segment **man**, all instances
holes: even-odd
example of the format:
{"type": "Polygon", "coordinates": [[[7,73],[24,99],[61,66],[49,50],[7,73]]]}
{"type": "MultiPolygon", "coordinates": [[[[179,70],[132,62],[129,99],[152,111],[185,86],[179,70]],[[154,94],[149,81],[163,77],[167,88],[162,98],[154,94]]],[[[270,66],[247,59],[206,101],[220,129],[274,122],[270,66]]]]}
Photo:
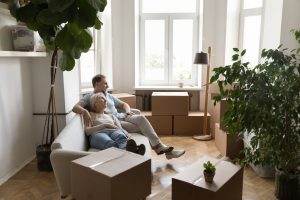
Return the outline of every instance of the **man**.
{"type": "Polygon", "coordinates": [[[130,111],[130,107],[128,104],[122,101],[108,93],[107,94],[108,85],[106,79],[104,75],[99,74],[93,77],[92,82],[94,88],[94,92],[89,94],[85,95],[73,108],[73,112],[83,115],[85,125],[90,127],[91,121],[91,117],[89,112],[90,108],[90,100],[91,96],[95,93],[103,92],[106,96],[107,103],[107,107],[106,112],[112,114],[117,117],[120,121],[124,121],[129,122],[137,126],[142,134],[146,136],[149,140],[152,147],[157,154],[165,154],[167,159],[177,158],[183,155],[186,152],[183,150],[176,150],[172,147],[166,146],[168,145],[163,144],[157,135],[152,126],[145,116],[141,115],[137,115],[130,111]],[[124,110],[124,113],[118,112],[117,108],[124,110]]]}

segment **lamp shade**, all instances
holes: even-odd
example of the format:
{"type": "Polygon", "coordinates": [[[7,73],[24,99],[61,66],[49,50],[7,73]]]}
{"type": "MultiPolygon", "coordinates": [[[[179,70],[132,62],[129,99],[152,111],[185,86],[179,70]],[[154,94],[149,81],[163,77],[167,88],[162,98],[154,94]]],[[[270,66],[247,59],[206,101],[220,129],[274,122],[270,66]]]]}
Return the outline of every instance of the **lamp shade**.
{"type": "Polygon", "coordinates": [[[195,55],[194,64],[208,64],[208,54],[203,52],[199,53],[196,53],[195,55]]]}

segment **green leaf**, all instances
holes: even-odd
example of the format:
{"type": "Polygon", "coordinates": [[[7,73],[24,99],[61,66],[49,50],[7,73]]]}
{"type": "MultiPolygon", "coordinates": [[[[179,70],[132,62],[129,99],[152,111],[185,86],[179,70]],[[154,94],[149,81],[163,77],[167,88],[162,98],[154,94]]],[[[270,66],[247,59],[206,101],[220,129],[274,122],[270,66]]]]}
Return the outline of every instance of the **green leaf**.
{"type": "Polygon", "coordinates": [[[39,12],[39,10],[34,4],[30,2],[30,3],[27,4],[27,5],[16,10],[16,19],[19,21],[25,22],[26,23],[32,21],[34,21],[36,16],[39,12]]]}
{"type": "Polygon", "coordinates": [[[95,20],[95,26],[94,24],[95,29],[100,30],[102,25],[104,24],[97,18],[95,20]]]}
{"type": "Polygon", "coordinates": [[[74,68],[75,64],[75,62],[74,58],[71,57],[68,53],[64,52],[63,53],[59,61],[59,65],[62,71],[70,71],[74,68]]]}
{"type": "Polygon", "coordinates": [[[238,54],[234,54],[232,57],[232,61],[237,61],[239,57],[239,55],[238,54]]]}
{"type": "Polygon", "coordinates": [[[48,3],[47,0],[31,0],[29,1],[36,5],[45,4],[43,3],[47,4],[48,3]]]}
{"type": "Polygon", "coordinates": [[[107,1],[105,0],[86,0],[93,8],[101,12],[103,12],[105,7],[106,7],[107,3],[107,1]]]}
{"type": "Polygon", "coordinates": [[[241,52],[241,56],[244,56],[245,52],[246,54],[246,49],[245,49],[241,52]]]}
{"type": "Polygon", "coordinates": [[[68,18],[67,14],[65,13],[53,12],[49,9],[44,9],[38,14],[37,19],[40,22],[47,25],[59,25],[65,22],[67,22],[68,18]]]}
{"type": "Polygon", "coordinates": [[[55,39],[55,43],[58,47],[64,51],[70,51],[73,47],[74,43],[75,45],[75,40],[73,36],[68,30],[68,25],[66,25],[63,29],[58,32],[56,37],[55,39]]]}
{"type": "Polygon", "coordinates": [[[75,0],[51,0],[47,1],[49,2],[49,7],[52,12],[61,12],[68,8],[73,4],[75,0]]]}
{"type": "Polygon", "coordinates": [[[91,33],[88,29],[83,30],[77,37],[75,37],[76,42],[76,46],[78,46],[83,52],[87,52],[91,46],[93,41],[93,39],[91,33]]]}
{"type": "Polygon", "coordinates": [[[239,49],[237,48],[233,48],[233,51],[238,52],[239,52],[239,49]]]}
{"type": "Polygon", "coordinates": [[[93,27],[95,24],[97,17],[97,10],[95,9],[89,4],[85,1],[81,1],[83,0],[79,1],[79,8],[76,18],[75,16],[75,21],[78,25],[80,28],[85,29],[89,27],[93,27]]]}

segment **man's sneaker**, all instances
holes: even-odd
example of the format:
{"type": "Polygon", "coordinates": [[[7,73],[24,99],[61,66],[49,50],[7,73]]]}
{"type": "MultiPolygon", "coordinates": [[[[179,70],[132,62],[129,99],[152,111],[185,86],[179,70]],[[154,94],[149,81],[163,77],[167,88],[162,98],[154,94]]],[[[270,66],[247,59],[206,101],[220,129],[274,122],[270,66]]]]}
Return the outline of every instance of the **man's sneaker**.
{"type": "Polygon", "coordinates": [[[185,150],[174,150],[176,149],[172,150],[171,152],[165,153],[166,158],[168,159],[177,158],[181,156],[185,153],[185,150]]]}

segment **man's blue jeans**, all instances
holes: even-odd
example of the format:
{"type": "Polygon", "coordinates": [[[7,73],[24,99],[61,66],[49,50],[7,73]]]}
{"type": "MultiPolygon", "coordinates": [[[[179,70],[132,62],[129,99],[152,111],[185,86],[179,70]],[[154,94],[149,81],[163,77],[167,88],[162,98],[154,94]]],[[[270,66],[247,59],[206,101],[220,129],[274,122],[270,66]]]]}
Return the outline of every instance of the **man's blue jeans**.
{"type": "Polygon", "coordinates": [[[90,138],[90,144],[92,148],[100,149],[101,150],[106,149],[112,147],[114,147],[122,149],[126,149],[127,141],[127,137],[123,131],[121,130],[104,130],[91,135],[90,138]]]}

